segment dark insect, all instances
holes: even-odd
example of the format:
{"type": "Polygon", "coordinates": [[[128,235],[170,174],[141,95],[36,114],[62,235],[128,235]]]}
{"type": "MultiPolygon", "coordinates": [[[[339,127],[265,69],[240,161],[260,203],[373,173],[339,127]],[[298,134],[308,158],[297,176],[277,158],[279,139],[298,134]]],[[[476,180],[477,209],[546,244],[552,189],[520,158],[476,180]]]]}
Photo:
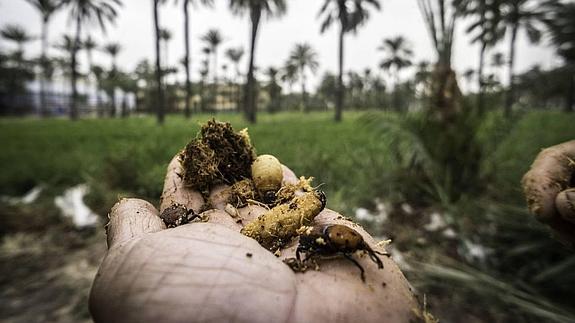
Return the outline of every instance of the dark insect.
{"type": "MultiPolygon", "coordinates": [[[[365,283],[365,276],[363,267],[351,256],[357,251],[362,250],[366,252],[372,261],[376,263],[379,269],[383,269],[383,264],[377,254],[384,255],[389,257],[389,253],[383,253],[375,251],[367,244],[359,233],[352,229],[344,225],[336,224],[325,225],[313,227],[313,229],[300,235],[299,245],[296,250],[296,258],[297,262],[301,267],[307,260],[317,256],[321,257],[337,255],[341,255],[353,263],[361,272],[361,278],[365,283]],[[302,261],[301,253],[305,253],[307,258],[302,261]]],[[[294,269],[293,265],[287,264],[294,269]]]]}
{"type": "Polygon", "coordinates": [[[188,210],[184,205],[176,203],[165,209],[160,215],[160,216],[166,224],[170,228],[185,224],[191,221],[200,216],[191,209],[188,210]]]}

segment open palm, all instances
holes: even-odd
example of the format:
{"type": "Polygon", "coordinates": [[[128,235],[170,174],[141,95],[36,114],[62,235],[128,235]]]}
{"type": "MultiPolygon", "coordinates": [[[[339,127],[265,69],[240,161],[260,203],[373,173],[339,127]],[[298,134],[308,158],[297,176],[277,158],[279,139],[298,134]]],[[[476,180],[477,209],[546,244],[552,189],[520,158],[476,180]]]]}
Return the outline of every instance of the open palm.
{"type": "MultiPolygon", "coordinates": [[[[256,241],[239,233],[242,226],[266,211],[263,207],[252,205],[239,209],[235,218],[225,212],[226,191],[224,186],[213,189],[209,199],[214,208],[201,214],[209,221],[191,223],[167,230],[157,211],[149,202],[136,199],[123,199],[112,208],[107,229],[109,250],[100,268],[93,285],[90,298],[90,310],[96,322],[202,322],[206,321],[293,322],[343,322],[350,321],[373,322],[406,322],[413,318],[417,305],[402,273],[391,259],[383,256],[384,269],[380,270],[368,257],[354,256],[366,271],[366,282],[362,283],[358,268],[343,258],[319,261],[320,271],[311,270],[304,273],[295,273],[281,260],[294,255],[297,241],[283,249],[279,258],[260,246],[256,241]]],[[[182,185],[180,164],[176,156],[168,167],[160,209],[164,209],[175,203],[180,203],[196,211],[205,203],[200,193],[187,189],[182,185]]],[[[360,233],[371,247],[380,251],[373,238],[357,225],[344,219],[336,213],[326,209],[316,217],[314,224],[338,223],[350,226],[360,233]]],[[[284,183],[297,181],[293,172],[284,167],[284,183]]]]}

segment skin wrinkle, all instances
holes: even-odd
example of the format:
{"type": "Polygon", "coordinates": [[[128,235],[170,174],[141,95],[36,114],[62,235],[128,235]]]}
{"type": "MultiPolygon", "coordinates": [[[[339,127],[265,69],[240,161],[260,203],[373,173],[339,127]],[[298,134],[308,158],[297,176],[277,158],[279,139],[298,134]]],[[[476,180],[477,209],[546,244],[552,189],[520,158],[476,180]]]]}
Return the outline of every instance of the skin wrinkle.
{"type": "MultiPolygon", "coordinates": [[[[137,266],[136,272],[132,275],[130,283],[127,284],[128,288],[124,290],[122,295],[124,295],[125,296],[121,298],[127,298],[131,294],[131,290],[135,284],[137,279],[140,278],[139,275],[149,262],[149,261],[152,257],[156,255],[157,250],[153,248],[151,250],[146,256],[141,263],[141,265],[137,266]]],[[[130,272],[129,270],[126,272],[130,272]]],[[[125,262],[122,263],[125,264],[125,262]]]]}
{"type": "MultiPolygon", "coordinates": [[[[208,288],[208,292],[204,299],[205,300],[211,297],[212,294],[216,283],[220,278],[224,268],[229,269],[225,267],[227,265],[229,261],[229,257],[231,254],[231,252],[224,257],[225,261],[224,262],[220,268],[217,268],[217,272],[216,277],[213,281],[212,285],[208,288]]],[[[203,312],[205,307],[202,306],[198,315],[198,317],[202,317],[203,312]]],[[[234,250],[239,249],[237,245],[234,250]]],[[[228,271],[230,270],[225,270],[228,271]]]]}

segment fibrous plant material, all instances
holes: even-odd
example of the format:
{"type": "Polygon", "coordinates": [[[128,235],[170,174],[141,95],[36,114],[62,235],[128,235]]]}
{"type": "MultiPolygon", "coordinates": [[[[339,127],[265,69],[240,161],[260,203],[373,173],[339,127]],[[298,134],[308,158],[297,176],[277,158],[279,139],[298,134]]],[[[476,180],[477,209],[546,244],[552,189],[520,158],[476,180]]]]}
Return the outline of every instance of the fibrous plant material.
{"type": "Polygon", "coordinates": [[[282,184],[283,172],[281,164],[278,159],[271,155],[261,155],[256,158],[251,167],[252,175],[254,184],[260,196],[265,203],[272,203],[275,199],[276,192],[279,190],[282,184]]]}
{"type": "Polygon", "coordinates": [[[219,122],[212,119],[202,126],[198,137],[193,139],[186,147],[180,156],[181,161],[184,171],[182,175],[185,185],[201,192],[207,194],[214,185],[223,183],[231,185],[238,181],[251,177],[251,165],[255,158],[255,153],[246,129],[243,130],[238,133],[234,132],[232,126],[228,123],[219,122]]]}
{"type": "Polygon", "coordinates": [[[253,181],[250,179],[245,179],[233,184],[230,188],[230,196],[229,201],[234,207],[238,208],[247,205],[250,200],[257,200],[258,198],[257,193],[255,189],[253,181]]]}
{"type": "Polygon", "coordinates": [[[298,235],[298,231],[301,227],[310,225],[316,216],[324,209],[326,202],[325,194],[320,191],[312,191],[296,197],[287,204],[281,204],[273,208],[245,226],[241,231],[241,233],[256,240],[264,247],[272,251],[277,249],[284,245],[294,237],[298,235]]]}

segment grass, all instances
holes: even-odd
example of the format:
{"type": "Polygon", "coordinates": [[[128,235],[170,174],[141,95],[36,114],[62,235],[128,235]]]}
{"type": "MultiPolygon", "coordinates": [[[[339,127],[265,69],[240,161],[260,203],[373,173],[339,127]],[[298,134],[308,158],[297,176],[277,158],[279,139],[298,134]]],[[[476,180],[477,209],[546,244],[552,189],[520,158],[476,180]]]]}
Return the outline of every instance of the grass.
{"type": "MultiPolygon", "coordinates": [[[[73,122],[65,120],[8,119],[0,120],[0,138],[5,144],[0,155],[0,195],[19,195],[39,184],[44,184],[57,190],[82,182],[88,182],[98,191],[116,195],[120,193],[155,200],[159,198],[166,166],[169,161],[199,130],[198,124],[212,116],[202,115],[189,120],[178,117],[169,117],[163,127],[158,127],[152,117],[105,120],[90,119],[73,122]]],[[[332,197],[330,206],[340,210],[350,210],[353,206],[364,204],[375,196],[370,190],[377,182],[377,175],[386,162],[385,146],[372,132],[357,121],[359,114],[348,113],[344,122],[336,125],[329,114],[313,113],[305,115],[283,113],[274,115],[262,115],[258,124],[249,126],[250,134],[258,152],[273,154],[295,171],[297,175],[314,176],[316,184],[325,183],[323,189],[332,197]]],[[[247,126],[238,115],[216,115],[219,120],[230,121],[237,130],[247,126]]]]}

